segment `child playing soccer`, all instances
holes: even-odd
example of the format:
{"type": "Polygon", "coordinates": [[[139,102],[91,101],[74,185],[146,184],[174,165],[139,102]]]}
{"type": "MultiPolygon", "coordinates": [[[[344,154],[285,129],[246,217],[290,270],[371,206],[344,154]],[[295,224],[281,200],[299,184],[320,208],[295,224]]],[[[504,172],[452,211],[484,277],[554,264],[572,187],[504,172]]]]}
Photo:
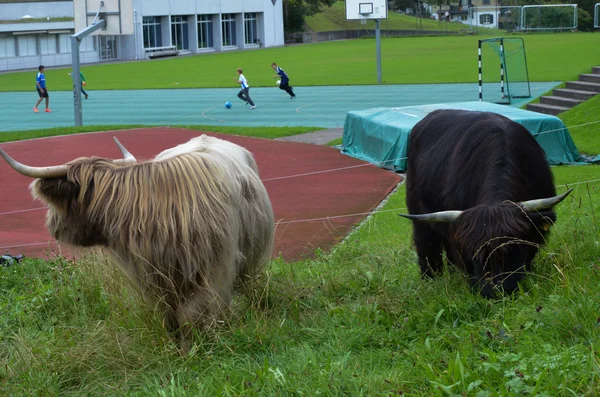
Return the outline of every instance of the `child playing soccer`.
{"type": "Polygon", "coordinates": [[[233,78],[234,81],[241,85],[241,89],[237,96],[247,104],[251,105],[250,109],[252,110],[256,108],[256,106],[252,100],[249,95],[249,86],[247,81],[243,73],[243,69],[238,67],[237,72],[239,76],[239,79],[233,78]]]}

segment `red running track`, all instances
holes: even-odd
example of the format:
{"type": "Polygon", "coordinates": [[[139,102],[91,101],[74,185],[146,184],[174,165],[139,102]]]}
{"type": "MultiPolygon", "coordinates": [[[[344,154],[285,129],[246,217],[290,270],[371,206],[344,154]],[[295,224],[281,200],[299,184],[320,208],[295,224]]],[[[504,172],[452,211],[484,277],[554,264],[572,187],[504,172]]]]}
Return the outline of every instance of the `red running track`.
{"type": "MultiPolygon", "coordinates": [[[[266,186],[274,209],[276,222],[276,241],[273,257],[281,256],[289,262],[311,257],[317,247],[325,251],[342,240],[365,215],[343,216],[369,212],[375,208],[401,180],[400,176],[340,153],[337,149],[325,146],[228,135],[215,133],[205,133],[239,144],[252,152],[258,164],[261,178],[266,186]],[[321,172],[345,167],[350,168],[328,172],[321,172]]],[[[151,158],[160,152],[204,133],[200,131],[177,128],[159,127],[152,128],[90,133],[5,143],[1,147],[14,158],[29,165],[42,166],[62,164],[79,157],[96,155],[120,159],[120,153],[111,137],[116,136],[138,160],[151,158]]],[[[3,193],[0,203],[0,253],[41,257],[50,257],[56,255],[75,256],[82,251],[51,239],[44,225],[46,212],[43,203],[32,200],[28,187],[32,180],[13,171],[4,161],[0,161],[0,184],[3,193]]]]}

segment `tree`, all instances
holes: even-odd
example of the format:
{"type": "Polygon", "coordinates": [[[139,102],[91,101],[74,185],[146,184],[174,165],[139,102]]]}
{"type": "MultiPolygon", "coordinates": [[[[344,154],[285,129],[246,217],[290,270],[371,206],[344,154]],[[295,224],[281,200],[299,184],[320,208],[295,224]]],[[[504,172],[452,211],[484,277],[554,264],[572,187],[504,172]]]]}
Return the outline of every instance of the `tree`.
{"type": "Polygon", "coordinates": [[[410,8],[414,7],[414,1],[412,0],[392,0],[394,1],[389,1],[389,4],[392,4],[394,10],[399,10],[404,11],[408,8],[410,8]]]}
{"type": "Polygon", "coordinates": [[[284,28],[287,33],[302,31],[304,28],[304,22],[306,17],[316,14],[322,11],[324,6],[331,7],[338,0],[283,0],[284,18],[284,28]]]}

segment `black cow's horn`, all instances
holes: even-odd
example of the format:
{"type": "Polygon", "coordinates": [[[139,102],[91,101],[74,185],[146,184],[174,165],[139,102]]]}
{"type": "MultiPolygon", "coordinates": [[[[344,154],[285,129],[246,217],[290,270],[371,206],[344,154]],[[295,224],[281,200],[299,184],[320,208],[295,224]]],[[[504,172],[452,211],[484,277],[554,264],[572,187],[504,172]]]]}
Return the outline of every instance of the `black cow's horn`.
{"type": "Polygon", "coordinates": [[[453,221],[457,219],[457,217],[461,215],[463,211],[443,211],[439,212],[423,214],[400,214],[398,215],[408,219],[416,221],[438,223],[448,223],[453,221]]]}
{"type": "Polygon", "coordinates": [[[547,209],[551,208],[559,203],[565,199],[571,192],[574,188],[571,188],[563,194],[549,198],[541,199],[530,200],[518,203],[518,204],[524,211],[529,212],[538,211],[547,209]]]}
{"type": "MultiPolygon", "coordinates": [[[[43,179],[63,177],[67,175],[69,166],[66,164],[57,166],[39,167],[29,166],[21,163],[15,160],[11,157],[0,147],[0,156],[16,171],[25,176],[36,178],[45,178],[43,179]]],[[[115,137],[113,137],[124,158],[120,160],[115,160],[115,163],[130,163],[138,161],[115,137]]]]}

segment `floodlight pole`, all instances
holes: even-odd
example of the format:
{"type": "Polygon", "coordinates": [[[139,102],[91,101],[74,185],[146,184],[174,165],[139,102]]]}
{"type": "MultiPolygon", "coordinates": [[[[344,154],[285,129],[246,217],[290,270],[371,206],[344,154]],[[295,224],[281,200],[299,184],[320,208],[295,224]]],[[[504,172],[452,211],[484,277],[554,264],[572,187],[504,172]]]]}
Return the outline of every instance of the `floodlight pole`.
{"type": "Polygon", "coordinates": [[[380,32],[380,20],[376,18],[376,46],[377,68],[377,80],[378,84],[380,84],[382,80],[381,63],[381,53],[380,32]]]}
{"type": "Polygon", "coordinates": [[[92,24],[81,31],[71,36],[72,69],[73,90],[74,100],[74,106],[75,126],[83,126],[81,94],[80,63],[80,42],[86,37],[98,29],[106,29],[106,19],[97,20],[100,15],[100,11],[105,4],[102,0],[100,8],[92,24]]]}

